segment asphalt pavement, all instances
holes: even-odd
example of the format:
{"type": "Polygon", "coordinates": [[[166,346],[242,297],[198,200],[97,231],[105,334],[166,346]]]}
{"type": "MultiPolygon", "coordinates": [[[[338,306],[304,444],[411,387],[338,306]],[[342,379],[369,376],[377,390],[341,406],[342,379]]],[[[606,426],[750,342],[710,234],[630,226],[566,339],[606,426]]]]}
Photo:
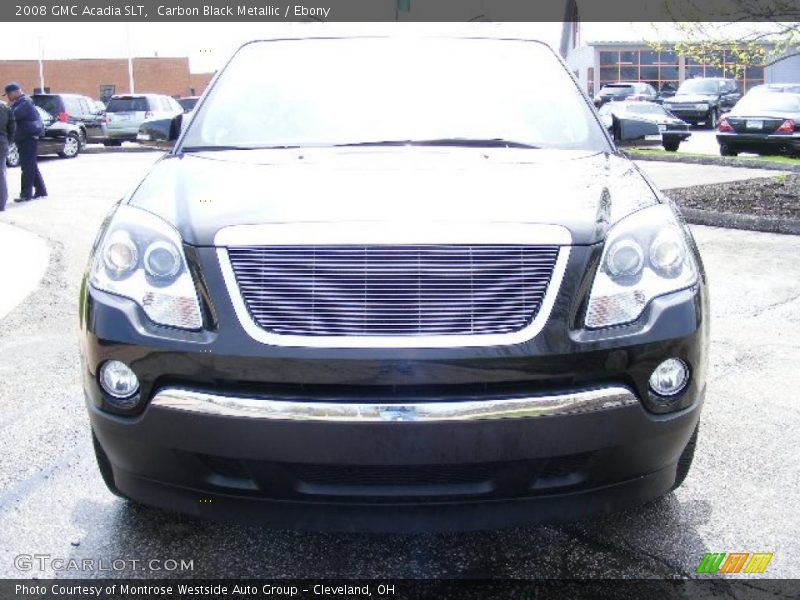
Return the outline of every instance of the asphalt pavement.
{"type": "MultiPolygon", "coordinates": [[[[50,249],[49,265],[39,286],[0,323],[0,577],[106,577],[110,576],[201,577],[678,577],[691,576],[706,552],[774,552],[764,577],[800,577],[800,462],[797,453],[800,407],[796,397],[800,382],[800,237],[694,227],[710,279],[712,334],[708,390],[694,467],[683,487],[673,494],[634,510],[569,524],[467,533],[411,535],[322,534],[247,527],[198,520],[128,504],[108,493],[96,471],[79,377],[77,307],[78,286],[96,230],[111,205],[135,184],[158,155],[151,153],[106,153],[40,162],[52,197],[23,205],[11,205],[0,220],[45,239],[50,249]],[[95,560],[89,572],[54,569],[53,559],[95,560]],[[191,561],[192,569],[153,570],[152,559],[191,561]],[[50,557],[31,562],[25,555],[50,557]]],[[[7,251],[1,261],[24,260],[7,251]]],[[[12,191],[16,190],[18,170],[12,170],[12,191]]]]}

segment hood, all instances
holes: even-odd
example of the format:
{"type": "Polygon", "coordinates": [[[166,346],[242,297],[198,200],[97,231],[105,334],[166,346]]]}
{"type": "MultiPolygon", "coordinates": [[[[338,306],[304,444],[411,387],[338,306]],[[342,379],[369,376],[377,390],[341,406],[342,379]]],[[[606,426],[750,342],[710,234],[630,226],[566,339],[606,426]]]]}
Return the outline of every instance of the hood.
{"type": "Polygon", "coordinates": [[[705,94],[688,93],[684,94],[677,94],[664,100],[664,104],[675,103],[694,103],[707,102],[717,99],[717,94],[705,94]]]}
{"type": "Polygon", "coordinates": [[[655,194],[636,166],[628,159],[610,154],[557,150],[396,147],[390,148],[329,148],[319,149],[220,151],[166,156],[159,160],[128,200],[130,204],[155,213],[176,227],[187,244],[212,247],[215,234],[221,228],[234,225],[285,223],[363,223],[366,228],[372,222],[412,228],[417,223],[448,225],[485,223],[558,224],[570,229],[574,244],[589,244],[602,240],[608,225],[641,208],[657,203],[655,194]]]}

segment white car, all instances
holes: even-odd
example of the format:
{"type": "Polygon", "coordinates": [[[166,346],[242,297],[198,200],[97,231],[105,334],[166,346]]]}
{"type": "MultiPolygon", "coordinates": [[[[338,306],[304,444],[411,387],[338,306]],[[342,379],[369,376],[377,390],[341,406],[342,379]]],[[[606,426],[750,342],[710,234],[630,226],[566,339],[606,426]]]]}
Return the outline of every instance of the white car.
{"type": "Polygon", "coordinates": [[[183,113],[183,108],[172,98],[166,95],[156,94],[129,94],[125,95],[115,95],[110,99],[106,108],[107,132],[107,137],[103,144],[107,146],[118,146],[124,141],[136,141],[139,127],[146,119],[155,118],[170,118],[183,113]]]}

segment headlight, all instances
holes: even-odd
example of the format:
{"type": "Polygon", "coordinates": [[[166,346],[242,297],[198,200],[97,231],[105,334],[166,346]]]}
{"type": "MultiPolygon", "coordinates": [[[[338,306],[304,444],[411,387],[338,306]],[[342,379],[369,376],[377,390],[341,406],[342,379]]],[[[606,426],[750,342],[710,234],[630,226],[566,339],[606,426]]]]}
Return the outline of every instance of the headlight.
{"type": "Polygon", "coordinates": [[[148,318],[157,324],[185,329],[199,329],[202,325],[202,316],[193,280],[187,266],[180,235],[172,226],[153,214],[127,205],[122,205],[115,213],[92,259],[89,282],[97,289],[128,298],[136,302],[144,311],[148,318]]]}
{"type": "Polygon", "coordinates": [[[686,240],[686,233],[668,206],[660,205],[639,211],[622,220],[609,230],[601,259],[590,296],[585,321],[587,328],[599,328],[628,323],[636,320],[642,313],[649,302],[655,297],[690,287],[696,283],[698,270],[686,240]]]}

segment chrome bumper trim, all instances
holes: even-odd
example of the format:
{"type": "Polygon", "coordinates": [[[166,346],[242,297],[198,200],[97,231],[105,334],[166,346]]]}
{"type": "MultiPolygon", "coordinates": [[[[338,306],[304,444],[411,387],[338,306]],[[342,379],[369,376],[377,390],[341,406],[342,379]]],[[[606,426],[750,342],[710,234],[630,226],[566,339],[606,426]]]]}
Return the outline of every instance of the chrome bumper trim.
{"type": "Polygon", "coordinates": [[[151,402],[151,406],[213,416],[254,418],[268,420],[353,422],[387,422],[391,421],[422,422],[489,420],[575,414],[623,407],[638,404],[638,399],[632,391],[622,386],[607,387],[566,393],[518,398],[442,402],[382,403],[311,402],[226,396],[177,388],[166,388],[159,391],[151,402]]]}

